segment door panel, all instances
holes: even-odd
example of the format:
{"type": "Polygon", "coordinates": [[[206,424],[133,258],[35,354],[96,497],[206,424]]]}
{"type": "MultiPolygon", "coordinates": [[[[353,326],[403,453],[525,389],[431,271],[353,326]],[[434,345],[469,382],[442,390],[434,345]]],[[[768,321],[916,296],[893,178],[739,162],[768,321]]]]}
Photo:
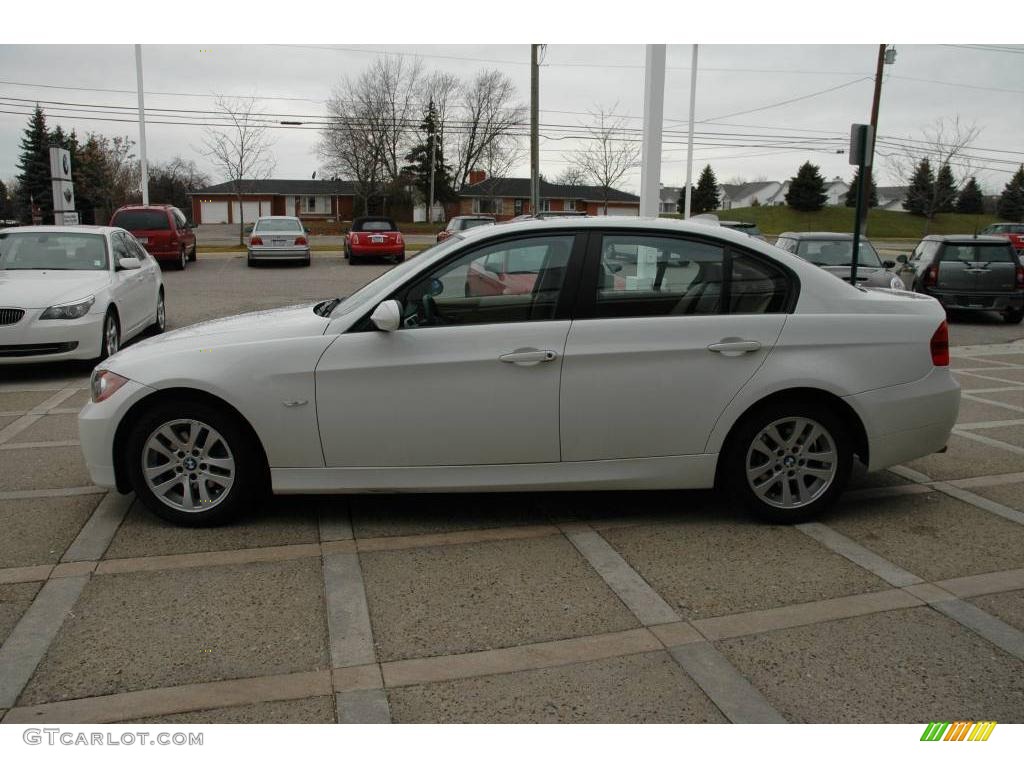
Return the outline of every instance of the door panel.
{"type": "Polygon", "coordinates": [[[562,459],[568,461],[701,454],[715,423],[725,407],[762,364],[780,334],[786,314],[716,315],[690,317],[614,318],[574,321],[566,345],[561,391],[562,459]],[[707,348],[716,343],[741,340],[759,343],[761,348],[749,352],[711,351],[707,348]]]}
{"type": "Polygon", "coordinates": [[[317,413],[327,467],[422,466],[554,462],[559,460],[558,392],[561,359],[570,325],[569,320],[419,328],[404,328],[394,333],[366,332],[343,334],[327,349],[316,369],[317,413]],[[502,362],[501,355],[532,350],[554,352],[554,358],[544,362],[502,362]]]}

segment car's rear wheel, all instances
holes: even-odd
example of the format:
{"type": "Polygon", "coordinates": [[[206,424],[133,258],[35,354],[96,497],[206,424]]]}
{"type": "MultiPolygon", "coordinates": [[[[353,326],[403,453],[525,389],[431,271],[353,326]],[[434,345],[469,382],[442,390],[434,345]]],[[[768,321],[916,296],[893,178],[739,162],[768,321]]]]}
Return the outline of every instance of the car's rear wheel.
{"type": "Polygon", "coordinates": [[[351,265],[355,265],[359,263],[359,259],[355,254],[350,252],[349,255],[349,261],[351,265]]]}
{"type": "Polygon", "coordinates": [[[203,526],[220,524],[234,517],[251,505],[265,486],[264,470],[260,456],[250,436],[236,418],[202,401],[163,402],[149,411],[133,426],[127,441],[127,462],[132,486],[145,505],[158,516],[172,523],[189,526],[203,526]]]}
{"type": "Polygon", "coordinates": [[[1020,309],[1015,309],[1007,310],[1003,316],[1005,322],[1009,324],[1020,324],[1024,318],[1024,308],[1020,309]]]}
{"type": "Polygon", "coordinates": [[[194,245],[191,250],[188,257],[188,261],[195,262],[197,259],[197,245],[194,245]]]}
{"type": "Polygon", "coordinates": [[[181,246],[176,264],[175,265],[176,269],[181,270],[185,270],[188,262],[187,253],[185,247],[181,246]]]}
{"type": "Polygon", "coordinates": [[[730,438],[723,478],[727,490],[736,501],[760,519],[775,523],[797,523],[813,518],[829,508],[843,491],[849,479],[852,461],[851,439],[843,419],[825,405],[794,402],[771,403],[747,416],[730,438]]]}

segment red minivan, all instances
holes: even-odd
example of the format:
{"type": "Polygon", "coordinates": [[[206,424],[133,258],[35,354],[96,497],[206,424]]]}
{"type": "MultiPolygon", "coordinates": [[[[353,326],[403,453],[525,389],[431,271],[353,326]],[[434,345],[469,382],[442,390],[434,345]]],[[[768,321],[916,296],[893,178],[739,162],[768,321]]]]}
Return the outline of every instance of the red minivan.
{"type": "Polygon", "coordinates": [[[187,261],[196,261],[196,236],[189,221],[179,209],[171,205],[159,204],[157,205],[133,205],[120,207],[112,216],[110,226],[122,228],[132,233],[150,254],[162,264],[166,262],[181,270],[185,269],[187,261]]]}

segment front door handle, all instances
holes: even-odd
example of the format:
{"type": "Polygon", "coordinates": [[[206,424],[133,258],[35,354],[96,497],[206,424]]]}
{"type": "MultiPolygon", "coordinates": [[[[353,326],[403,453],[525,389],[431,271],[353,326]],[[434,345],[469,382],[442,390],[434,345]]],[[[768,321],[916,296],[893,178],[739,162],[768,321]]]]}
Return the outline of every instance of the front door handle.
{"type": "Polygon", "coordinates": [[[520,365],[535,365],[539,363],[550,362],[557,358],[557,354],[551,350],[521,349],[512,352],[500,355],[498,359],[502,362],[520,365]]]}
{"type": "Polygon", "coordinates": [[[762,346],[760,342],[752,340],[729,339],[708,345],[707,350],[716,352],[728,357],[734,357],[742,355],[746,353],[759,350],[762,346]]]}

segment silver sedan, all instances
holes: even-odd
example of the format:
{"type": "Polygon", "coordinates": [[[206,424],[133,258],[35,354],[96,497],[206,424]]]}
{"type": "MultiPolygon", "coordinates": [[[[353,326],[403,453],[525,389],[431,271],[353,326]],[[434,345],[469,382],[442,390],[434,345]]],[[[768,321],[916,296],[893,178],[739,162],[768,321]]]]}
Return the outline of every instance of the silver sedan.
{"type": "Polygon", "coordinates": [[[299,218],[288,216],[266,216],[257,218],[251,234],[248,249],[247,263],[250,267],[258,260],[301,260],[306,267],[310,265],[310,248],[307,234],[299,218]]]}

